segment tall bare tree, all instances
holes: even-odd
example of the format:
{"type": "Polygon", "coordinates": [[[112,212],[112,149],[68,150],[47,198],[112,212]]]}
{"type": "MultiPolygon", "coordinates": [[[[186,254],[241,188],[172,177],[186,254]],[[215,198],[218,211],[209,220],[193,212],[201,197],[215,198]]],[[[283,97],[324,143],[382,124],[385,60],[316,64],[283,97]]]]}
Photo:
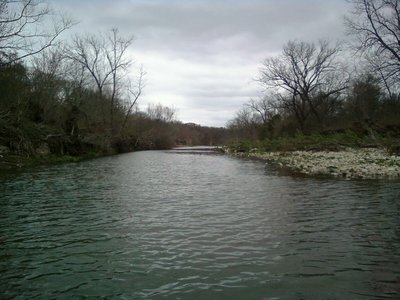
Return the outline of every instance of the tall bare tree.
{"type": "MultiPolygon", "coordinates": [[[[88,72],[93,80],[97,90],[101,98],[104,96],[105,88],[109,88],[110,94],[109,116],[110,128],[113,129],[114,113],[120,85],[119,84],[122,79],[126,77],[129,66],[133,63],[132,59],[128,57],[127,52],[133,41],[133,37],[124,38],[120,36],[117,29],[112,29],[111,32],[105,35],[88,35],[84,37],[75,36],[71,49],[68,54],[69,58],[78,63],[88,72]]],[[[105,112],[102,114],[105,116],[105,112]]]]}
{"type": "MultiPolygon", "coordinates": [[[[129,47],[133,41],[133,36],[126,39],[120,36],[117,29],[112,29],[110,35],[108,35],[106,43],[106,47],[104,50],[107,60],[109,69],[111,73],[111,95],[110,112],[111,128],[113,125],[114,111],[116,99],[119,91],[118,87],[118,83],[122,78],[124,74],[123,74],[133,62],[131,59],[127,58],[127,51],[129,47]]],[[[139,78],[140,81],[138,86],[138,91],[133,93],[137,95],[137,99],[140,95],[142,90],[142,74],[139,78]]],[[[132,92],[131,88],[130,95],[132,92]]]]}
{"type": "Polygon", "coordinates": [[[321,41],[317,44],[298,41],[290,41],[284,47],[281,55],[267,58],[263,63],[259,80],[266,88],[272,88],[279,94],[278,98],[282,107],[289,110],[296,116],[301,130],[304,130],[305,123],[311,114],[314,116],[321,125],[324,117],[319,110],[328,99],[337,98],[346,87],[347,79],[339,62],[338,57],[341,52],[340,46],[331,46],[327,41],[321,41]]]}
{"type": "Polygon", "coordinates": [[[346,22],[350,32],[358,38],[356,48],[364,54],[369,60],[375,72],[380,75],[389,93],[390,93],[394,85],[396,85],[400,78],[400,0],[349,0],[354,6],[353,16],[347,18],[346,22]]]}
{"type": "Polygon", "coordinates": [[[133,109],[137,103],[137,102],[143,91],[144,85],[145,87],[145,82],[144,78],[146,74],[141,66],[139,75],[136,81],[135,82],[129,81],[127,89],[128,90],[127,103],[127,108],[124,120],[121,128],[121,132],[123,131],[126,126],[128,119],[131,114],[133,109]]]}
{"type": "Polygon", "coordinates": [[[39,0],[0,0],[0,66],[6,64],[12,63],[21,59],[34,55],[55,44],[58,37],[63,32],[74,24],[72,20],[64,16],[60,16],[56,17],[54,13],[45,1],[39,0]]]}

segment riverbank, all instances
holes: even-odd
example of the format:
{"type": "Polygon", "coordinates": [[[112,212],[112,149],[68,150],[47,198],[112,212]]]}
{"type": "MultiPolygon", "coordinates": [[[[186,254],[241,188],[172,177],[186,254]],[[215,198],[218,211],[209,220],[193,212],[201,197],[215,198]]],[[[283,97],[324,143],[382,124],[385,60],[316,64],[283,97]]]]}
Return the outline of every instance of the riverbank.
{"type": "Polygon", "coordinates": [[[79,156],[61,155],[57,155],[51,154],[43,156],[29,156],[16,153],[10,153],[6,154],[0,154],[0,170],[5,170],[20,169],[38,166],[41,165],[50,165],[54,164],[72,162],[76,162],[93,158],[100,157],[100,154],[88,154],[79,156]]]}
{"type": "Polygon", "coordinates": [[[258,159],[262,160],[277,167],[291,171],[295,173],[313,176],[326,176],[349,179],[400,179],[400,156],[388,153],[386,149],[370,148],[348,148],[338,151],[291,151],[261,152],[256,149],[251,150],[248,152],[231,152],[229,148],[225,148],[225,152],[238,157],[242,157],[258,159]]]}

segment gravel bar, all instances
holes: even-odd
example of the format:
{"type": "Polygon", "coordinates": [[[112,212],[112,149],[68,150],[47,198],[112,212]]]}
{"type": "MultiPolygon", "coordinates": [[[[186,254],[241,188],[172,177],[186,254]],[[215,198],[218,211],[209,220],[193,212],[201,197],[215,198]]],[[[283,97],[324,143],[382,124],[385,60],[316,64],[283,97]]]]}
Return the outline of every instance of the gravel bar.
{"type": "Polygon", "coordinates": [[[255,149],[247,153],[232,153],[236,156],[246,157],[260,159],[266,161],[271,164],[299,173],[309,175],[326,175],[334,177],[350,179],[400,179],[400,156],[389,154],[385,149],[367,148],[356,149],[349,148],[342,151],[301,151],[279,152],[260,152],[255,149]]]}

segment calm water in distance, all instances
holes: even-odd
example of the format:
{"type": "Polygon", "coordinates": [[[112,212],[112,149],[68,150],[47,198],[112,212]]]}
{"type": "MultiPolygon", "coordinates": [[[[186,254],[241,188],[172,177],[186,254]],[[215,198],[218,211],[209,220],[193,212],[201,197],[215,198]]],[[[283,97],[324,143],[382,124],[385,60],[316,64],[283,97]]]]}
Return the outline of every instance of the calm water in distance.
{"type": "Polygon", "coordinates": [[[222,155],[149,151],[132,153],[82,162],[33,169],[22,173],[2,175],[0,182],[0,299],[75,299],[96,297],[106,299],[394,299],[400,299],[400,182],[356,181],[303,178],[281,175],[261,162],[236,159],[222,155]]]}

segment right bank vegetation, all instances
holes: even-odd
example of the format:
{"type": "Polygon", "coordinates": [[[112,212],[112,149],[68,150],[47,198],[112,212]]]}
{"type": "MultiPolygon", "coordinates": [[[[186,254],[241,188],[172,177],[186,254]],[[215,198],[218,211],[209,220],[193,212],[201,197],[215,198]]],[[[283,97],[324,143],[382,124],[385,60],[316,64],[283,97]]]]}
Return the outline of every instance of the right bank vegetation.
{"type": "Polygon", "coordinates": [[[335,43],[328,40],[321,40],[317,42],[308,42],[296,40],[287,42],[279,55],[268,57],[262,63],[257,80],[264,89],[264,93],[257,99],[252,99],[242,107],[228,125],[236,139],[232,146],[235,151],[247,151],[253,148],[267,151],[316,150],[320,149],[339,150],[345,147],[385,147],[392,153],[400,153],[400,119],[400,0],[351,0],[353,11],[345,20],[350,42],[335,43]]]}
{"type": "Polygon", "coordinates": [[[262,63],[257,80],[264,89],[264,93],[257,99],[252,99],[243,106],[229,123],[228,128],[234,133],[235,139],[225,150],[236,155],[261,159],[288,171],[310,175],[326,175],[335,177],[369,179],[400,178],[400,4],[399,0],[349,0],[354,10],[345,20],[350,42],[335,43],[328,40],[321,40],[317,42],[308,42],[296,40],[287,42],[279,55],[268,57],[262,63]]]}

